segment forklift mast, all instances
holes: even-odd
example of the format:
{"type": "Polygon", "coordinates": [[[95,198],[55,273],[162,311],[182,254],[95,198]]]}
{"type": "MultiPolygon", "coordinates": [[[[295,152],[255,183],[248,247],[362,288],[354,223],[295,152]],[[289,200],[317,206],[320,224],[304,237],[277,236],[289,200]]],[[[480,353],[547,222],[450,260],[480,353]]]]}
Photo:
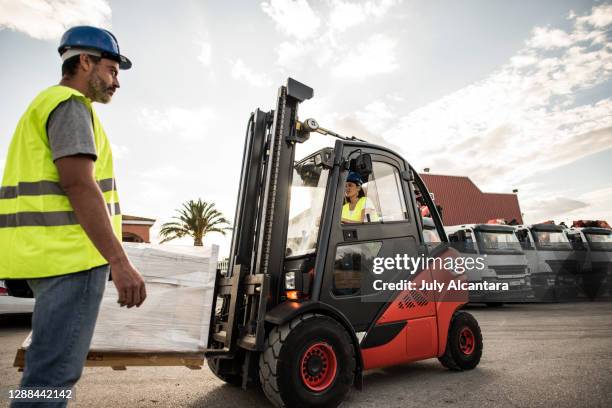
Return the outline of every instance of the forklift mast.
{"type": "Polygon", "coordinates": [[[313,90],[289,77],[286,85],[279,88],[275,111],[264,112],[258,109],[251,114],[247,128],[231,246],[227,276],[217,276],[208,349],[207,355],[222,354],[234,355],[238,347],[252,351],[261,351],[265,340],[264,319],[267,308],[278,303],[282,284],[282,275],[286,244],[289,212],[289,191],[292,181],[296,144],[308,140],[308,133],[296,129],[298,104],[313,97],[313,90]]]}

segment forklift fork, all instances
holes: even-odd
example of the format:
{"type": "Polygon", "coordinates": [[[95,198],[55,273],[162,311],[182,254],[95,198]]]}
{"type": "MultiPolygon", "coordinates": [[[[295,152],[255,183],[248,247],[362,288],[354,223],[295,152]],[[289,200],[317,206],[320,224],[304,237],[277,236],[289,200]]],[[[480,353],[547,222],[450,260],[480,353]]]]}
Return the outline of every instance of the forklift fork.
{"type": "Polygon", "coordinates": [[[216,281],[216,300],[220,298],[227,303],[227,321],[220,321],[214,318],[212,339],[216,342],[223,344],[223,349],[209,350],[210,354],[231,351],[231,345],[235,342],[242,348],[253,351],[258,350],[257,344],[263,344],[264,331],[262,330],[265,312],[265,295],[269,287],[269,281],[264,274],[244,274],[240,265],[235,265],[232,277],[222,277],[216,281]],[[244,309],[244,316],[248,316],[247,320],[240,323],[237,319],[237,312],[244,309]],[[258,336],[262,339],[257,342],[258,336]]]}

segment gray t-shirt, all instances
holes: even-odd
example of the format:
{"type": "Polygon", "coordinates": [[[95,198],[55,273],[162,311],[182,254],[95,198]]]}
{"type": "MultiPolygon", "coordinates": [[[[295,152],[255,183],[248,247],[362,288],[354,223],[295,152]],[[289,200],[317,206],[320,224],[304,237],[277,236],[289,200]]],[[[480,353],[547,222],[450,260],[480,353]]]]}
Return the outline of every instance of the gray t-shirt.
{"type": "Polygon", "coordinates": [[[80,154],[91,155],[94,161],[98,158],[95,146],[94,137],[93,125],[91,113],[85,104],[76,98],[72,97],[58,105],[55,110],[51,113],[47,122],[47,132],[53,161],[63,157],[71,156],[80,154]]]}

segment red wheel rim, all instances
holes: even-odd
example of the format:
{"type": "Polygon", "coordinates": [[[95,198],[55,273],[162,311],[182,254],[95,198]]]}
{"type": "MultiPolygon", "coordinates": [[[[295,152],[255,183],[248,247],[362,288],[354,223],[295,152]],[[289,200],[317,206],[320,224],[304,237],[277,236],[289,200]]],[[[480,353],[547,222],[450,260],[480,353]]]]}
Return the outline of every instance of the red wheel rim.
{"type": "Polygon", "coordinates": [[[460,332],[459,341],[459,347],[462,353],[466,355],[471,355],[475,348],[475,337],[471,329],[465,326],[460,332]]]}
{"type": "Polygon", "coordinates": [[[335,353],[332,347],[328,344],[324,342],[317,342],[309,347],[302,356],[300,363],[300,371],[302,380],[304,384],[309,389],[316,392],[320,392],[325,390],[330,387],[336,377],[337,367],[337,361],[335,353]]]}

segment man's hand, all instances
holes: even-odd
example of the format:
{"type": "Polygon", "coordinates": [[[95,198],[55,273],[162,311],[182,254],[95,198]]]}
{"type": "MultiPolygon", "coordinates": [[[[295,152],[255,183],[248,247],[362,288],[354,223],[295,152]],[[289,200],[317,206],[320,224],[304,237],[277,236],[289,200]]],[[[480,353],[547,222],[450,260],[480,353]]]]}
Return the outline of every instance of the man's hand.
{"type": "Polygon", "coordinates": [[[60,185],[67,195],[74,210],[77,220],[100,253],[110,264],[112,277],[119,294],[118,303],[129,308],[133,306],[140,306],[146,297],[146,292],[144,282],[140,274],[129,261],[125,252],[113,231],[110,218],[103,195],[94,178],[94,162],[92,156],[82,155],[62,157],[55,162],[59,174],[60,185]]]}
{"type": "Polygon", "coordinates": [[[126,306],[129,308],[135,306],[139,307],[143,303],[146,298],[146,289],[144,281],[141,275],[128,260],[127,262],[112,264],[110,265],[112,278],[118,293],[118,298],[117,302],[122,306],[126,306]]]}

